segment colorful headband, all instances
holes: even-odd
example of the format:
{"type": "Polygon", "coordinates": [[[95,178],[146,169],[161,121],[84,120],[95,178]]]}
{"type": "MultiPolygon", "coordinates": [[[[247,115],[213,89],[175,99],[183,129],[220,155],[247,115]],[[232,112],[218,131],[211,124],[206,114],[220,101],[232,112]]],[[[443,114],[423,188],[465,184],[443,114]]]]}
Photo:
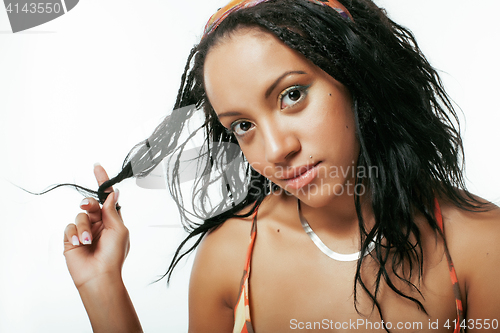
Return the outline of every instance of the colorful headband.
{"type": "MultiPolygon", "coordinates": [[[[227,16],[234,12],[244,8],[248,8],[253,7],[259,4],[269,0],[233,0],[225,6],[221,8],[214,14],[210,18],[205,27],[203,37],[207,36],[209,34],[214,31],[227,16]]],[[[336,0],[308,0],[310,1],[324,6],[328,6],[332,8],[338,12],[342,16],[347,19],[352,20],[352,17],[348,11],[341,3],[336,0]]]]}

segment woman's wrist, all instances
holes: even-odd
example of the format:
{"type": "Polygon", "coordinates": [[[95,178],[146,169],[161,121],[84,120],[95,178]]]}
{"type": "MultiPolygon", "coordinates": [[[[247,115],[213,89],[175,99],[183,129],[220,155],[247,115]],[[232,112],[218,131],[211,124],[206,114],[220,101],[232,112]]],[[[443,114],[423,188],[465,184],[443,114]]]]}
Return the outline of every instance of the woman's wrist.
{"type": "Polygon", "coordinates": [[[78,289],[91,323],[94,332],[135,332],[142,332],[142,328],[120,274],[106,274],[95,278],[81,285],[78,289]]]}
{"type": "Polygon", "coordinates": [[[121,285],[119,284],[124,285],[122,278],[121,272],[117,271],[118,272],[109,272],[103,273],[93,277],[87,281],[82,283],[75,283],[75,285],[78,290],[80,294],[85,293],[93,294],[99,292],[106,292],[105,288],[115,286],[121,285]]]}

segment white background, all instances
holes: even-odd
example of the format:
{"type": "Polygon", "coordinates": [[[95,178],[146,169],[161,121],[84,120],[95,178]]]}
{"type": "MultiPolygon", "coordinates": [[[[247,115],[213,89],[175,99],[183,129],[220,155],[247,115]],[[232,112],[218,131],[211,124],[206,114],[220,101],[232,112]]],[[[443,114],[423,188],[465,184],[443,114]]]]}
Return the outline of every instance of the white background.
{"type": "MultiPolygon", "coordinates": [[[[31,196],[12,186],[10,182],[34,191],[41,191],[50,184],[69,182],[95,187],[92,172],[93,163],[99,162],[113,175],[119,171],[124,157],[132,146],[146,137],[154,124],[173,107],[185,60],[192,45],[198,41],[205,22],[215,10],[225,4],[227,0],[157,1],[84,0],[67,14],[51,22],[22,33],[12,35],[5,10],[0,8],[0,198],[0,332],[90,332],[91,328],[83,306],[66,268],[62,251],[62,236],[65,225],[73,220],[79,210],[80,195],[72,189],[61,189],[41,197],[31,196]]],[[[500,139],[498,97],[500,76],[497,14],[500,9],[498,0],[378,0],[393,19],[411,29],[433,65],[440,70],[449,93],[462,109],[466,119],[462,124],[466,151],[468,185],[473,192],[499,203],[497,168],[500,161],[497,150],[500,139]]],[[[153,280],[165,271],[174,250],[184,235],[176,211],[165,190],[143,190],[130,180],[119,185],[124,219],[131,232],[132,248],[124,268],[124,279],[146,332],[187,332],[187,289],[191,260],[183,262],[178,268],[168,290],[164,281],[150,285],[153,280]]]]}

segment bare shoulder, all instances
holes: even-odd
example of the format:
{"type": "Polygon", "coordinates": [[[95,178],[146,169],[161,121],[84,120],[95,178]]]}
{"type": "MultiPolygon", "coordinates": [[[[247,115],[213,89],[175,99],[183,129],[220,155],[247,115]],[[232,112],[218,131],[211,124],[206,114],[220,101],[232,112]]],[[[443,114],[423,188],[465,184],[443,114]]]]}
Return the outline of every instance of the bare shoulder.
{"type": "Polygon", "coordinates": [[[450,250],[459,254],[460,258],[466,259],[470,259],[474,258],[469,264],[474,266],[478,264],[477,260],[480,258],[486,258],[495,252],[496,249],[500,249],[500,242],[498,242],[500,235],[500,208],[495,205],[482,200],[486,203],[483,209],[479,209],[472,211],[464,210],[448,202],[441,203],[446,239],[450,250]]]}
{"type": "Polygon", "coordinates": [[[500,273],[500,208],[493,204],[486,204],[482,210],[468,211],[457,207],[450,203],[444,202],[441,206],[443,215],[445,235],[448,247],[458,276],[462,291],[466,299],[467,317],[474,319],[495,319],[500,320],[500,285],[497,281],[500,273]],[[493,314],[499,318],[492,318],[493,314]]]}
{"type": "Polygon", "coordinates": [[[252,218],[230,218],[219,227],[207,234],[198,247],[191,275],[189,292],[190,332],[232,332],[233,318],[233,309],[238,297],[239,285],[243,274],[246,252],[249,244],[252,221],[252,218]]]}
{"type": "Polygon", "coordinates": [[[231,276],[230,273],[235,272],[237,276],[237,281],[239,284],[243,271],[245,258],[247,249],[249,244],[252,221],[252,216],[244,218],[232,218],[225,221],[222,225],[208,233],[204,238],[197,251],[196,264],[202,267],[211,267],[210,271],[215,274],[222,273],[226,277],[231,276]]]}

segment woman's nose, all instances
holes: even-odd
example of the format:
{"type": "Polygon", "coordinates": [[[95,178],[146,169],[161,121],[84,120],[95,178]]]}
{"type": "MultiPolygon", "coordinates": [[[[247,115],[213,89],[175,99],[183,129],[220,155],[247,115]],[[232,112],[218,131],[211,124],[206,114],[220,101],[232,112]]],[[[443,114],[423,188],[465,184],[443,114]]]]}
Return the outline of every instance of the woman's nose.
{"type": "Polygon", "coordinates": [[[280,128],[280,126],[270,126],[264,129],[265,154],[266,160],[270,163],[275,163],[275,164],[283,162],[289,157],[300,150],[300,143],[296,136],[295,136],[293,132],[280,128]]]}

